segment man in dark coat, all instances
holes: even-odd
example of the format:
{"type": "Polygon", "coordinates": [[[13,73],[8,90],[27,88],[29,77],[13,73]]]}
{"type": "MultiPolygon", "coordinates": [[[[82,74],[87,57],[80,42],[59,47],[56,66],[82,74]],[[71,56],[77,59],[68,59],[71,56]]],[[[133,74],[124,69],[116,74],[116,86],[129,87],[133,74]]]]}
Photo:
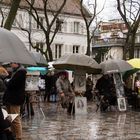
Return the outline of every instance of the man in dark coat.
{"type": "Polygon", "coordinates": [[[16,118],[12,123],[12,130],[15,134],[16,136],[16,140],[21,140],[22,136],[22,128],[20,115],[20,109],[21,105],[23,105],[25,98],[25,87],[26,75],[26,71],[22,66],[21,68],[20,64],[15,63],[11,63],[11,68],[12,66],[13,72],[11,78],[6,84],[7,88],[4,95],[3,100],[3,101],[7,108],[8,113],[11,114],[19,114],[16,118]]]}

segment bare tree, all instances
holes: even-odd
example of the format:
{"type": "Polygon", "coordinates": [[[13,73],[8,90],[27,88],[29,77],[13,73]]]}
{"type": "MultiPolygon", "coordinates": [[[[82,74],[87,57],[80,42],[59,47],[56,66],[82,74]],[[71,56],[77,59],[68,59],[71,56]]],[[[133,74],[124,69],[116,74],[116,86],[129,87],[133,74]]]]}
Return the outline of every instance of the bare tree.
{"type": "Polygon", "coordinates": [[[97,24],[96,26],[92,32],[91,33],[91,28],[93,21],[95,21],[97,17],[97,15],[99,15],[104,8],[104,4],[101,10],[99,11],[97,11],[97,0],[93,0],[92,8],[91,11],[92,9],[90,16],[87,16],[87,12],[86,14],[85,9],[84,0],[80,0],[80,8],[81,14],[85,22],[86,27],[87,39],[87,48],[86,55],[89,55],[90,57],[90,45],[92,40],[94,36],[94,32],[95,32],[98,26],[97,24]]]}
{"type": "Polygon", "coordinates": [[[13,0],[11,4],[11,6],[8,16],[4,25],[4,29],[5,28],[9,30],[11,30],[13,22],[14,22],[18,8],[19,8],[19,3],[20,5],[21,0],[13,0]]]}
{"type": "Polygon", "coordinates": [[[53,57],[52,52],[51,45],[54,39],[54,38],[59,30],[60,26],[61,26],[62,22],[59,18],[59,16],[63,9],[65,5],[67,0],[64,0],[60,1],[59,5],[55,10],[50,8],[49,0],[39,0],[42,1],[43,6],[41,10],[43,13],[45,17],[44,19],[45,19],[46,26],[43,25],[45,24],[41,22],[40,17],[40,10],[36,7],[35,0],[30,0],[32,1],[26,0],[25,0],[29,6],[27,9],[26,9],[36,22],[37,24],[43,32],[45,36],[45,40],[46,46],[47,46],[45,50],[37,46],[32,44],[31,33],[31,31],[27,30],[29,37],[29,41],[33,48],[37,49],[43,54],[44,54],[48,62],[49,61],[53,61],[53,57]],[[52,16],[51,21],[50,19],[50,15],[52,16]],[[54,26],[57,21],[57,23],[54,29],[54,26]]]}
{"type": "Polygon", "coordinates": [[[140,1],[138,0],[116,0],[117,2],[117,8],[127,27],[128,31],[126,35],[126,39],[124,47],[124,59],[130,58],[128,59],[134,58],[134,53],[135,41],[136,33],[140,23],[140,1]]]}

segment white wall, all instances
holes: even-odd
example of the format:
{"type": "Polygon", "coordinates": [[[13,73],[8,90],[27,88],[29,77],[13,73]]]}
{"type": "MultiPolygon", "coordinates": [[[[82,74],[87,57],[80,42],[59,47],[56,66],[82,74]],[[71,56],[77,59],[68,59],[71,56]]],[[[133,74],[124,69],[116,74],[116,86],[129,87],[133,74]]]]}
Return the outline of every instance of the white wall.
{"type": "MultiPolygon", "coordinates": [[[[63,49],[62,53],[63,53],[62,55],[66,53],[72,53],[72,49],[73,45],[77,45],[80,46],[79,49],[79,53],[83,53],[83,55],[86,51],[86,44],[86,28],[84,26],[84,22],[82,18],[82,17],[67,15],[61,15],[61,19],[65,20],[64,21],[65,26],[62,32],[57,33],[51,46],[53,54],[54,52],[54,48],[55,44],[61,44],[63,45],[63,49]],[[74,22],[79,22],[80,24],[80,29],[78,34],[77,34],[73,32],[74,22]]],[[[32,41],[35,42],[44,42],[45,44],[45,37],[44,33],[40,30],[38,29],[34,29],[32,32],[32,41]]],[[[22,31],[16,28],[13,28],[12,30],[25,44],[27,48],[28,50],[29,48],[28,34],[24,31],[22,31]]],[[[25,13],[25,11],[18,11],[17,18],[19,18],[19,16],[23,21],[24,19],[23,27],[27,27],[28,30],[29,26],[29,17],[28,13],[25,13]],[[22,16],[24,16],[25,17],[20,17],[22,16]]],[[[34,24],[32,19],[32,25],[34,24]]],[[[51,17],[50,18],[51,20],[51,17]]]]}

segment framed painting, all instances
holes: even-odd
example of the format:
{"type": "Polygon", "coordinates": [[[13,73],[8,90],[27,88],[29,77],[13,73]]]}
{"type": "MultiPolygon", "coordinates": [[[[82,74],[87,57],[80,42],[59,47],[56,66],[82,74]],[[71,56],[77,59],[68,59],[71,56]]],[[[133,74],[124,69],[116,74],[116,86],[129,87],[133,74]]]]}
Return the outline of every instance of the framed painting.
{"type": "Polygon", "coordinates": [[[86,97],[75,97],[75,114],[87,114],[87,101],[86,97]]]}
{"type": "Polygon", "coordinates": [[[126,111],[126,102],[125,98],[119,98],[117,99],[118,103],[118,107],[119,111],[126,111]]]}

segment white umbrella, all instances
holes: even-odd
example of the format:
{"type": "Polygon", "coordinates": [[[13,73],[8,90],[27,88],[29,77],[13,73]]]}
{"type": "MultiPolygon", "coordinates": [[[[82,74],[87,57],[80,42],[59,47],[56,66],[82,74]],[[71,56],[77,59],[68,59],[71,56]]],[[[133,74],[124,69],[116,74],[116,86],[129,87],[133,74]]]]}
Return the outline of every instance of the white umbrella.
{"type": "Polygon", "coordinates": [[[101,68],[100,66],[95,60],[88,56],[83,54],[67,54],[63,56],[56,61],[55,61],[53,65],[55,67],[53,68],[60,69],[75,70],[83,70],[87,72],[88,73],[100,73],[101,68]]]}
{"type": "Polygon", "coordinates": [[[0,62],[16,62],[16,63],[32,65],[36,65],[36,63],[29,52],[26,48],[23,42],[13,33],[12,32],[2,28],[0,28],[0,62]]]}
{"type": "Polygon", "coordinates": [[[111,60],[107,60],[101,63],[100,64],[102,69],[102,73],[105,74],[114,73],[123,72],[133,69],[131,65],[127,62],[124,60],[117,59],[119,60],[117,60],[113,59],[111,60]]]}

